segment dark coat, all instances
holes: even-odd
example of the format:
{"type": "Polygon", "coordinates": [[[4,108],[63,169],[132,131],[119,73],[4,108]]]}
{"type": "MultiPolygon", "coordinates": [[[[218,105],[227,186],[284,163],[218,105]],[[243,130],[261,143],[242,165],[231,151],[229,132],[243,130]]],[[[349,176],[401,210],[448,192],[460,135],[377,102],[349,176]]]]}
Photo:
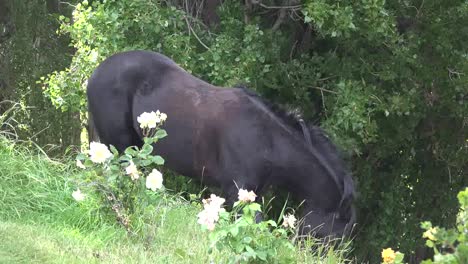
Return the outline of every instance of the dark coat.
{"type": "Polygon", "coordinates": [[[113,144],[120,152],[130,145],[142,145],[142,135],[136,117],[145,112],[160,110],[169,116],[163,127],[168,133],[168,137],[157,143],[154,151],[166,160],[165,166],[183,175],[199,179],[208,185],[221,187],[227,200],[231,205],[237,198],[238,188],[253,190],[259,195],[268,185],[274,185],[289,192],[301,200],[305,200],[303,232],[314,231],[318,236],[343,235],[354,222],[354,210],[352,204],[354,193],[353,181],[332,143],[318,127],[306,126],[297,120],[286,117],[284,112],[274,110],[268,103],[252,92],[241,88],[223,88],[214,86],[191,75],[168,58],[158,53],[143,51],[131,51],[114,55],[102,62],[89,80],[87,91],[89,106],[98,135],[104,144],[113,144]]]}

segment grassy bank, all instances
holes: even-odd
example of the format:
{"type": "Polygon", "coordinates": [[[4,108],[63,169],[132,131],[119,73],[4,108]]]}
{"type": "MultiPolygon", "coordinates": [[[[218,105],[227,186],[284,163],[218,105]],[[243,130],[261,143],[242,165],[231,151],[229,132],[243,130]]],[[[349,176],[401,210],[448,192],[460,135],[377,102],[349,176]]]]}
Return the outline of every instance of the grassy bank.
{"type": "MultiPolygon", "coordinates": [[[[186,201],[175,194],[167,193],[153,211],[147,213],[139,219],[138,232],[130,234],[118,225],[111,214],[104,212],[92,195],[82,203],[78,203],[72,199],[71,193],[76,187],[75,179],[82,172],[76,169],[73,162],[65,160],[55,161],[51,160],[36,150],[28,149],[5,139],[0,139],[0,263],[211,263],[226,263],[231,253],[215,251],[208,255],[209,240],[207,232],[202,230],[196,221],[200,206],[186,201]]],[[[344,263],[339,250],[324,253],[307,251],[297,248],[295,257],[298,263],[344,263]]]]}

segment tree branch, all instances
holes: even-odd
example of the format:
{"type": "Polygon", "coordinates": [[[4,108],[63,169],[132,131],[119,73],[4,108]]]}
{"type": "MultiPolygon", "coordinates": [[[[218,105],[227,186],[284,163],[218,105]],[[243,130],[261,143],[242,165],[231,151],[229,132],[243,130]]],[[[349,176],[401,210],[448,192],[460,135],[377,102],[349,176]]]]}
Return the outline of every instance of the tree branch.
{"type": "Polygon", "coordinates": [[[278,17],[275,22],[272,28],[273,33],[274,32],[279,29],[279,28],[284,21],[285,17],[286,17],[287,11],[286,9],[280,9],[278,17]]]}
{"type": "Polygon", "coordinates": [[[189,32],[193,33],[193,34],[198,41],[202,46],[208,50],[210,50],[210,48],[201,41],[201,40],[195,32],[191,26],[189,20],[188,22],[188,18],[185,16],[184,18],[188,27],[189,31],[189,32]]]}
{"type": "Polygon", "coordinates": [[[302,6],[301,4],[297,5],[281,6],[268,6],[264,4],[260,3],[258,3],[258,5],[266,9],[291,9],[296,10],[301,8],[302,6]]]}

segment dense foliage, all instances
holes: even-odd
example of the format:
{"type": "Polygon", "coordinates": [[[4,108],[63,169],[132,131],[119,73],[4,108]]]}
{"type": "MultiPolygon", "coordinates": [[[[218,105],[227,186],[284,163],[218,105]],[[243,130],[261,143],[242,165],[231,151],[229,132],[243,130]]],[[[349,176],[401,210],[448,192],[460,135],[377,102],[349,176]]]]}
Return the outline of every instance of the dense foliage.
{"type": "Polygon", "coordinates": [[[446,226],[454,225],[457,211],[455,193],[468,183],[465,171],[468,161],[466,131],[468,111],[466,103],[468,76],[468,2],[460,0],[441,1],[429,0],[385,0],[335,1],[328,0],[280,1],[207,1],[104,0],[100,1],[84,1],[75,7],[72,17],[62,16],[61,32],[70,36],[75,52],[70,66],[52,74],[43,80],[46,94],[54,105],[71,114],[81,113],[83,118],[86,110],[85,91],[86,80],[99,62],[115,52],[134,49],[161,51],[198,77],[217,85],[230,86],[241,83],[253,88],[269,99],[301,109],[306,118],[322,125],[349,155],[359,192],[359,224],[357,232],[355,253],[362,259],[378,261],[381,247],[398,247],[414,260],[424,255],[419,223],[423,220],[446,226]]]}
{"type": "MultiPolygon", "coordinates": [[[[11,125],[15,124],[13,133],[23,139],[30,139],[41,144],[42,146],[49,145],[48,150],[57,146],[62,150],[71,145],[79,144],[79,136],[80,130],[79,115],[75,112],[62,113],[54,108],[49,100],[42,95],[41,85],[36,84],[40,77],[58,68],[66,67],[70,60],[72,49],[68,46],[69,38],[65,36],[59,36],[55,33],[59,25],[56,13],[70,14],[71,7],[56,0],[41,0],[21,1],[7,0],[0,3],[0,115],[6,112],[15,103],[19,104],[24,111],[17,113],[11,125]]],[[[56,154],[64,151],[57,151],[56,154]]],[[[1,127],[6,129],[6,125],[1,127]]]]}
{"type": "MultiPolygon", "coordinates": [[[[90,153],[78,155],[85,162],[75,165],[75,158],[52,160],[38,148],[30,147],[22,142],[8,140],[0,133],[0,216],[0,259],[2,263],[136,263],[226,263],[237,258],[236,263],[291,263],[291,258],[296,263],[349,263],[344,256],[350,251],[348,246],[325,247],[312,240],[303,241],[306,245],[292,245],[283,228],[278,228],[271,233],[269,227],[276,224],[272,221],[253,224],[253,214],[261,205],[248,202],[249,215],[240,216],[234,212],[220,215],[215,232],[208,232],[202,225],[201,212],[208,209],[205,202],[202,207],[199,197],[187,201],[172,191],[171,176],[164,174],[164,187],[161,181],[162,175],[154,170],[149,174],[144,167],[154,161],[159,164],[162,159],[148,154],[149,143],[139,151],[130,149],[118,159],[125,160],[133,156],[134,169],[121,167],[127,163],[118,162],[105,145],[97,144],[97,148],[90,147],[90,153]],[[314,247],[314,251],[301,250],[301,246],[314,247]],[[137,190],[142,183],[146,193],[137,190]],[[148,180],[152,174],[156,176],[156,181],[148,180]],[[110,174],[106,167],[115,172],[110,174]],[[238,261],[240,257],[248,261],[238,261]]],[[[165,133],[160,130],[154,135],[160,137],[165,133]]],[[[246,203],[242,202],[237,205],[242,208],[246,203]]],[[[212,217],[211,207],[207,216],[212,217]]],[[[290,218],[288,225],[295,224],[290,218]]],[[[154,142],[155,137],[146,139],[154,142]]]]}
{"type": "Polygon", "coordinates": [[[457,197],[460,205],[459,211],[457,215],[457,228],[449,229],[437,227],[432,227],[432,222],[424,222],[420,225],[426,230],[423,235],[426,239],[426,245],[434,250],[434,261],[430,260],[424,261],[423,264],[440,263],[446,263],[455,264],[468,262],[468,188],[458,193],[457,197]]]}

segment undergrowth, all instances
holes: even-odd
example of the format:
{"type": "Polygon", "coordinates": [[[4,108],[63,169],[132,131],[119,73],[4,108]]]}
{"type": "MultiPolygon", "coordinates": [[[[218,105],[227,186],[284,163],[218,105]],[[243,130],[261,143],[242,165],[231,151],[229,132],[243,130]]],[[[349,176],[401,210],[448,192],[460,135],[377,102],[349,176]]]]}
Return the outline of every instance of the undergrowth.
{"type": "MultiPolygon", "coordinates": [[[[82,173],[86,173],[75,167],[74,161],[70,158],[55,160],[48,157],[41,151],[7,139],[0,135],[0,202],[0,237],[4,240],[0,244],[0,263],[187,263],[225,263],[231,256],[225,252],[208,253],[209,244],[208,233],[200,228],[196,221],[202,205],[194,199],[187,201],[173,191],[166,191],[157,202],[155,209],[145,213],[135,220],[139,232],[132,234],[117,224],[114,215],[104,211],[95,194],[88,194],[86,201],[78,203],[71,196],[82,173]]],[[[328,249],[317,244],[312,239],[296,246],[296,263],[347,263],[345,256],[349,255],[349,249],[343,246],[333,249],[328,249]]]]}

